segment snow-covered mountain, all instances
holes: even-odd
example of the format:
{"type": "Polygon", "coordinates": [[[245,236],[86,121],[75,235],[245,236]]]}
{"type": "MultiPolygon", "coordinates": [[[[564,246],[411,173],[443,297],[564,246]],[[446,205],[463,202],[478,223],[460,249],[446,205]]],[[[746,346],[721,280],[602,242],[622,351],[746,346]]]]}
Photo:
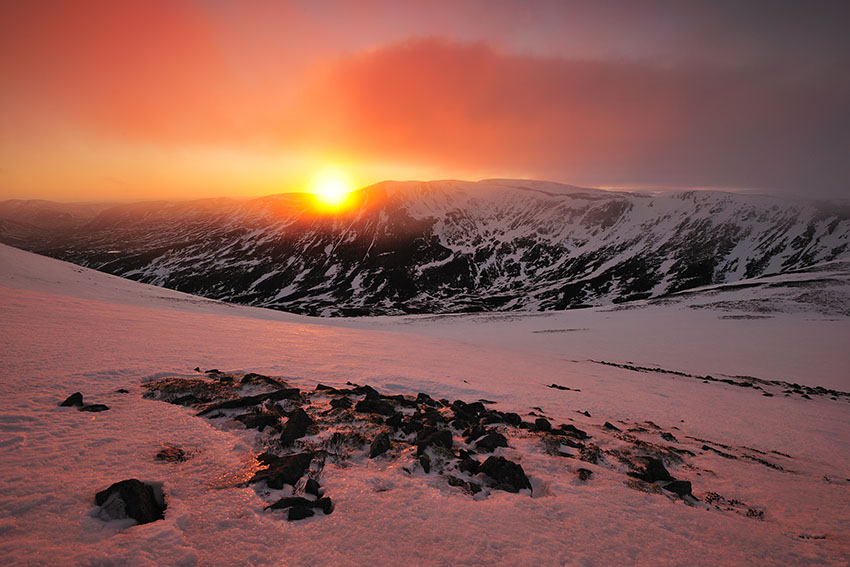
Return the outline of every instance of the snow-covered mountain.
{"type": "Polygon", "coordinates": [[[793,270],[821,262],[850,257],[850,210],[847,206],[714,191],[696,191],[656,195],[602,191],[546,182],[511,180],[478,181],[383,182],[357,192],[353,209],[333,216],[316,212],[307,194],[288,194],[243,201],[220,199],[185,202],[142,203],[105,208],[91,219],[77,210],[71,222],[24,231],[0,227],[2,241],[117,275],[212,298],[312,315],[362,315],[475,311],[556,310],[657,297],[686,289],[793,270]]]}

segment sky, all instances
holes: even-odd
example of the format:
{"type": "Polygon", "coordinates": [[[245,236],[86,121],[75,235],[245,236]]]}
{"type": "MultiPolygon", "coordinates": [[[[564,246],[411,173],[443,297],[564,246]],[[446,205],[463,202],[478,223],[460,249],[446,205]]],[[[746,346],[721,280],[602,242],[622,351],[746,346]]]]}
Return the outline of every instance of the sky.
{"type": "Polygon", "coordinates": [[[33,0],[0,2],[0,198],[39,198],[67,201],[262,195],[307,189],[316,176],[334,170],[359,187],[387,179],[477,179],[499,177],[544,179],[588,186],[626,188],[727,188],[818,197],[850,197],[850,1],[517,1],[293,2],[266,0],[33,0]]]}

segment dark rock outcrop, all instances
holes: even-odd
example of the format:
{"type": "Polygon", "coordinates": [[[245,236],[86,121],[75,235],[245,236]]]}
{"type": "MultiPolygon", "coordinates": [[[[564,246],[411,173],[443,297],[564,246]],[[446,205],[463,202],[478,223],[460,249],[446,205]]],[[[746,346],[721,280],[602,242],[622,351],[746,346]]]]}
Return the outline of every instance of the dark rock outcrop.
{"type": "Polygon", "coordinates": [[[281,445],[285,447],[293,444],[296,440],[305,436],[309,427],[314,426],[314,422],[302,408],[297,408],[291,412],[288,420],[285,425],[280,437],[281,445]]]}
{"type": "Polygon", "coordinates": [[[69,396],[62,402],[59,405],[63,407],[79,407],[83,406],[83,397],[81,392],[75,392],[69,396]]]}
{"type": "Polygon", "coordinates": [[[476,448],[485,452],[493,452],[498,447],[508,447],[508,443],[506,437],[497,431],[489,431],[482,437],[476,441],[476,448]]]}
{"type": "Polygon", "coordinates": [[[683,496],[691,495],[692,487],[691,483],[689,481],[679,480],[674,480],[674,481],[667,483],[662,486],[663,489],[674,493],[680,496],[685,497],[683,496]]]}
{"type": "Polygon", "coordinates": [[[646,482],[653,483],[657,481],[673,481],[674,479],[667,470],[661,460],[656,458],[648,458],[643,471],[638,471],[632,475],[646,482]]]}
{"type": "Polygon", "coordinates": [[[128,479],[113,484],[106,489],[97,493],[95,497],[95,502],[107,517],[113,519],[132,518],[140,524],[143,524],[163,519],[166,506],[164,499],[159,498],[153,487],[136,479],[128,479]]]}
{"type": "Polygon", "coordinates": [[[283,488],[284,484],[293,485],[302,477],[309,467],[314,455],[308,451],[301,453],[279,456],[268,453],[261,454],[257,459],[261,464],[266,465],[265,469],[259,470],[248,480],[248,484],[265,481],[270,488],[277,489],[283,488]]]}
{"type": "Polygon", "coordinates": [[[372,459],[388,451],[391,447],[391,443],[388,434],[383,432],[376,436],[371,445],[370,448],[369,458],[372,459]]]}
{"type": "Polygon", "coordinates": [[[103,404],[87,404],[78,408],[78,411],[95,413],[109,410],[110,409],[107,405],[103,404]]]}
{"type": "Polygon", "coordinates": [[[489,456],[480,467],[480,471],[495,481],[495,487],[510,492],[517,492],[523,489],[531,489],[531,483],[520,465],[502,457],[489,456]]]}

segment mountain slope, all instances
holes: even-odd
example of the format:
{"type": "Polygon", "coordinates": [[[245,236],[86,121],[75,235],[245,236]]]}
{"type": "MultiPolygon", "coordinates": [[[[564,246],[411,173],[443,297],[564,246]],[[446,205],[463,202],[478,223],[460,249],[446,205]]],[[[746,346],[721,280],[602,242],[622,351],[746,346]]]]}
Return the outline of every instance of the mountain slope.
{"type": "Polygon", "coordinates": [[[82,228],[23,244],[27,248],[103,271],[207,297],[313,315],[349,315],[502,310],[556,310],[660,296],[690,288],[801,268],[813,264],[850,256],[850,216],[843,208],[774,198],[705,191],[651,196],[586,189],[553,183],[491,179],[484,182],[384,182],[357,192],[354,209],[335,215],[318,214],[306,194],[290,194],[245,201],[220,199],[179,203],[167,202],[126,205],[106,209],[82,228]]]}
{"type": "MultiPolygon", "coordinates": [[[[688,298],[566,312],[360,319],[316,319],[198,299],[0,246],[0,486],[0,552],[8,566],[68,565],[349,565],[414,563],[418,565],[770,565],[845,565],[850,543],[848,396],[783,394],[784,387],[739,376],[755,371],[739,362],[759,362],[758,379],[786,376],[792,357],[802,363],[790,376],[801,383],[831,374],[846,392],[848,318],[779,312],[774,319],[724,319],[728,309],[690,309],[696,302],[767,297],[768,287],[688,294],[688,298]],[[487,407],[519,413],[530,424],[542,413],[554,424],[568,423],[586,432],[603,457],[594,464],[568,444],[559,445],[539,432],[491,424],[507,436],[509,445],[491,453],[521,464],[533,487],[532,494],[493,491],[485,498],[470,496],[437,471],[446,453],[428,474],[420,467],[415,448],[395,440],[389,453],[369,459],[369,444],[353,449],[346,462],[327,461],[316,475],[336,506],[334,513],[288,523],[285,511],[265,509],[276,497],[305,494],[301,485],[280,490],[246,483],[268,438],[230,416],[203,418],[193,409],[144,398],[148,383],[162,378],[199,379],[195,367],[270,374],[311,394],[303,407],[314,415],[351,415],[343,426],[372,435],[383,426],[345,410],[329,411],[327,395],[313,393],[316,383],[346,389],[348,380],[412,398],[422,391],[436,399],[487,400],[487,407]],[[93,495],[114,482],[134,477],[162,488],[168,504],[164,520],[142,525],[100,520],[93,495]],[[624,462],[662,449],[671,474],[692,483],[693,500],[685,500],[655,484],[637,483],[624,462]],[[91,414],[57,405],[75,390],[110,410],[91,414]],[[190,458],[175,464],[154,459],[164,445],[180,446],[190,458]],[[714,378],[761,384],[763,390],[700,378],[708,366],[714,378]],[[675,347],[679,341],[707,354],[702,361],[675,347]],[[832,355],[811,347],[832,340],[832,355]],[[725,340],[735,330],[750,342],[725,340]],[[659,363],[658,372],[635,369],[659,363]],[[582,481],[580,468],[593,473],[582,481]]],[[[835,279],[836,290],[847,290],[847,265],[797,277],[835,279]]]]}

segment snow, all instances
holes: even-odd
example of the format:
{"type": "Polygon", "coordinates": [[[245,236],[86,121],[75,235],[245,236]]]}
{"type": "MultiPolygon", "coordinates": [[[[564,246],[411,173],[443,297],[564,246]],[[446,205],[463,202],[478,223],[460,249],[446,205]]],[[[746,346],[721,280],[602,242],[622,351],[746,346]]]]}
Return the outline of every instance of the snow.
{"type": "MultiPolygon", "coordinates": [[[[792,303],[796,307],[753,319],[727,318],[746,311],[712,306],[731,297],[741,305],[763,297],[767,288],[704,292],[624,309],[600,308],[562,313],[321,320],[207,300],[125,280],[2,246],[0,256],[0,554],[6,565],[387,565],[650,565],[846,565],[850,547],[850,405],[847,398],[763,396],[754,390],[686,377],[600,365],[601,360],[719,377],[744,375],[848,390],[850,317],[792,303]],[[195,376],[194,366],[277,375],[302,388],[352,381],[395,393],[427,392],[435,397],[494,400],[498,409],[524,414],[537,405],[556,422],[571,422],[603,441],[601,423],[652,421],[682,440],[691,437],[769,453],[791,473],[701,451],[674,475],[692,481],[697,498],[711,491],[765,510],[764,521],[631,489],[614,469],[592,465],[594,479],[582,484],[573,472],[585,462],[545,454],[533,437],[514,436],[502,454],[521,463],[531,479],[535,497],[496,491],[477,501],[433,475],[405,474],[396,460],[355,457],[346,465],[326,465],[321,481],[337,505],[333,514],[292,523],[264,509],[263,491],[239,486],[259,449],[255,432],[235,423],[200,419],[190,409],[141,398],[141,383],[162,376],[195,376]],[[95,518],[94,493],[115,481],[133,477],[162,484],[169,504],[163,521],[132,527],[95,518]],[[78,389],[88,402],[109,404],[111,410],[93,415],[56,405],[78,389]],[[152,454],[169,442],[193,452],[193,458],[180,464],[156,463],[152,454]],[[544,387],[554,382],[580,391],[560,391],[544,387]]],[[[793,305],[787,296],[769,296],[781,306],[793,305]]]]}

